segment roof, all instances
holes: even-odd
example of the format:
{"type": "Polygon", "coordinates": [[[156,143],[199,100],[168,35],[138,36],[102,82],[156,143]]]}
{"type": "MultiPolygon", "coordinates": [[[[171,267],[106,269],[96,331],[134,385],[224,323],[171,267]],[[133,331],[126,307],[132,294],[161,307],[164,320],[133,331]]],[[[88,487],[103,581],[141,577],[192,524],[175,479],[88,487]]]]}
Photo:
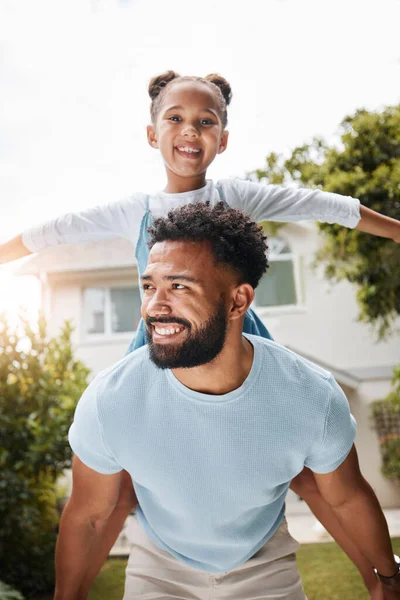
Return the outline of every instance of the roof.
{"type": "Polygon", "coordinates": [[[126,239],[117,238],[77,245],[62,245],[48,248],[30,257],[13,272],[17,275],[34,275],[38,276],[42,273],[61,273],[70,272],[114,269],[124,267],[131,267],[136,265],[136,261],[132,244],[126,239]]]}
{"type": "Polygon", "coordinates": [[[355,367],[346,369],[329,365],[321,361],[307,355],[290,346],[288,346],[292,351],[332,373],[334,378],[350,388],[355,389],[363,382],[380,381],[387,381],[392,379],[393,375],[393,370],[396,364],[390,365],[379,365],[364,367],[355,367]]]}

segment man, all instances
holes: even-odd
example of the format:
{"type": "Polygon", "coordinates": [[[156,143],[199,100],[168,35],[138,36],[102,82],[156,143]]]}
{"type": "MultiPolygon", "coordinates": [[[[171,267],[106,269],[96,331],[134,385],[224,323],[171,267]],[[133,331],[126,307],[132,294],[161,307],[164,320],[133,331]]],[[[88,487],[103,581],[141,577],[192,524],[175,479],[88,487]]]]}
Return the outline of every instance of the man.
{"type": "Polygon", "coordinates": [[[288,533],[285,517],[285,497],[291,481],[305,466],[314,472],[318,488],[348,535],[382,576],[386,600],[400,598],[400,575],[393,555],[387,525],[375,495],[360,473],[354,442],[356,428],[346,397],[329,373],[272,341],[241,334],[244,316],[253,299],[256,286],[267,267],[265,238],[260,227],[239,211],[201,204],[184,206],[155,221],[148,267],[142,277],[143,295],[142,314],[147,326],[148,346],[130,354],[95,378],[79,401],[69,441],[74,452],[72,495],[62,515],[56,555],[56,600],[79,600],[86,597],[84,582],[118,499],[123,469],[133,478],[138,500],[136,538],[127,566],[124,599],[258,599],[305,600],[295,558],[298,545],[288,533]]]}

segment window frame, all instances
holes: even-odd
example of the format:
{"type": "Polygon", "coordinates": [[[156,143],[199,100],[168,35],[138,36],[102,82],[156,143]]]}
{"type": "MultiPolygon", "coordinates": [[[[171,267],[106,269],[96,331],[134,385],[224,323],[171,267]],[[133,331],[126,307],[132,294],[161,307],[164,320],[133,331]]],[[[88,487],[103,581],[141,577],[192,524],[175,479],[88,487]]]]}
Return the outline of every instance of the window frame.
{"type": "MultiPolygon", "coordinates": [[[[260,317],[280,315],[281,314],[293,314],[306,312],[306,308],[304,302],[304,291],[302,274],[303,268],[303,263],[302,256],[293,251],[293,246],[285,237],[277,236],[272,239],[278,240],[285,246],[289,248],[290,252],[279,254],[281,253],[270,254],[268,259],[269,263],[278,262],[287,262],[291,261],[293,266],[293,270],[294,288],[297,300],[296,304],[286,304],[271,306],[258,306],[256,300],[255,296],[252,307],[260,317]]],[[[268,279],[268,270],[266,276],[268,279]]]]}
{"type": "Polygon", "coordinates": [[[81,286],[81,308],[80,312],[81,320],[81,325],[80,329],[81,335],[81,341],[84,342],[115,340],[131,340],[136,333],[138,329],[133,329],[129,331],[121,332],[112,332],[112,316],[111,293],[111,289],[121,288],[128,289],[134,289],[138,291],[140,298],[140,289],[137,283],[118,282],[106,283],[98,282],[91,284],[88,281],[88,285],[81,286]],[[84,293],[85,289],[100,289],[105,291],[104,312],[104,332],[94,333],[87,333],[85,328],[84,311],[85,313],[84,293]]]}

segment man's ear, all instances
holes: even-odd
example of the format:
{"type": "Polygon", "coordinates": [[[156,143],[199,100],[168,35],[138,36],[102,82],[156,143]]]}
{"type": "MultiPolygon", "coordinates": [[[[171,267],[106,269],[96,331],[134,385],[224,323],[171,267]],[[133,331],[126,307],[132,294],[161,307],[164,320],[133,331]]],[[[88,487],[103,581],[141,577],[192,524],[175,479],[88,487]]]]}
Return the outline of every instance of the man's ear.
{"type": "Polygon", "coordinates": [[[234,288],[233,293],[233,300],[230,312],[229,319],[237,319],[243,317],[247,310],[250,306],[254,299],[254,291],[253,287],[249,284],[245,283],[238,286],[234,288]]]}
{"type": "Polygon", "coordinates": [[[219,154],[223,153],[226,149],[228,144],[229,132],[226,130],[225,130],[222,135],[218,149],[218,154],[219,154]]]}
{"type": "Polygon", "coordinates": [[[154,148],[158,148],[158,142],[156,133],[154,129],[153,125],[148,125],[147,128],[147,137],[149,145],[154,148]]]}

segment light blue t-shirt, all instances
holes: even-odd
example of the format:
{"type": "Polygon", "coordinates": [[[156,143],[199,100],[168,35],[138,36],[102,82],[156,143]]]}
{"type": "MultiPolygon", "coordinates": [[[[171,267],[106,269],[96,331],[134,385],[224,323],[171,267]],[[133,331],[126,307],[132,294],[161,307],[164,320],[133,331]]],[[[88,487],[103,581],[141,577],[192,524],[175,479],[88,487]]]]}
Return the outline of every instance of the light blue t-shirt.
{"type": "Polygon", "coordinates": [[[210,395],[193,391],[181,384],[170,370],[160,370],[150,360],[147,346],[135,351],[98,375],[88,387],[78,404],[69,437],[72,450],[88,467],[105,475],[126,469],[131,475],[139,503],[137,510],[138,521],[155,544],[189,566],[212,573],[226,572],[245,562],[259,550],[275,532],[284,517],[285,499],[291,480],[306,466],[319,474],[335,470],[347,456],[355,439],[356,427],[346,397],[330,373],[270,340],[246,334],[254,349],[254,358],[250,374],[239,388],[225,395],[210,395]]]}

